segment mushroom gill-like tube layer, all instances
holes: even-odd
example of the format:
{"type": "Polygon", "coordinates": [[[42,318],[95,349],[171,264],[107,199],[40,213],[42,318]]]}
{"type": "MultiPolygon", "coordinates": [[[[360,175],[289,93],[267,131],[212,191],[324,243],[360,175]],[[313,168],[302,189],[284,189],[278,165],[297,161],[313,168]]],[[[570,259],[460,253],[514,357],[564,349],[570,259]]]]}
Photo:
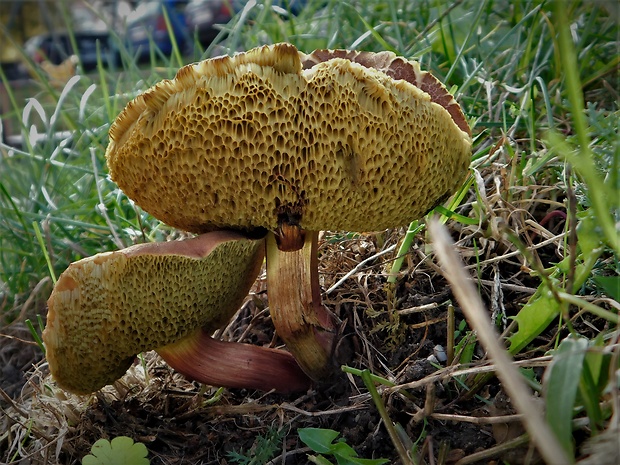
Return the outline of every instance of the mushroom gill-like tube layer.
{"type": "Polygon", "coordinates": [[[421,71],[418,64],[387,53],[359,55],[360,64],[334,51],[318,51],[306,56],[289,44],[278,44],[227,57],[219,57],[183,67],[172,80],[163,80],[130,102],[111,125],[106,157],[111,177],[128,196],[156,218],[178,229],[199,233],[222,229],[249,230],[264,228],[276,233],[282,222],[294,223],[304,230],[375,231],[405,225],[422,216],[457,189],[465,179],[469,165],[472,141],[463,115],[450,92],[430,73],[421,71]],[[380,70],[372,67],[371,57],[379,59],[380,70]],[[396,69],[387,64],[391,59],[396,69]]]}
{"type": "Polygon", "coordinates": [[[47,323],[43,335],[50,372],[60,387],[79,394],[91,393],[121,377],[133,362],[137,353],[160,348],[172,361],[175,342],[186,358],[204,358],[212,364],[211,370],[224,374],[214,378],[207,377],[209,366],[197,370],[179,361],[177,365],[186,376],[207,383],[229,387],[239,387],[239,378],[253,381],[244,387],[251,388],[290,390],[280,380],[271,386],[268,377],[261,378],[259,373],[277,373],[298,389],[309,386],[309,380],[302,376],[291,355],[285,352],[271,358],[265,356],[267,349],[243,344],[225,344],[198,335],[206,335],[225,324],[239,308],[261,269],[264,255],[264,239],[250,239],[236,232],[216,231],[185,240],[136,245],[119,251],[104,253],[75,262],[60,276],[48,301],[47,323]],[[227,358],[225,371],[216,367],[225,352],[227,358]]]}
{"type": "Polygon", "coordinates": [[[306,55],[287,43],[255,48],[247,52],[210,59],[181,68],[174,79],[160,82],[129,103],[110,128],[110,142],[106,154],[111,177],[130,198],[155,217],[174,227],[198,233],[220,229],[267,230],[267,274],[270,308],[276,330],[307,374],[317,381],[325,378],[337,337],[337,322],[321,304],[316,267],[316,236],[320,230],[373,231],[407,225],[447,199],[460,187],[468,172],[472,146],[471,131],[459,105],[441,82],[414,62],[387,52],[375,53],[340,50],[318,50],[306,55]]]}

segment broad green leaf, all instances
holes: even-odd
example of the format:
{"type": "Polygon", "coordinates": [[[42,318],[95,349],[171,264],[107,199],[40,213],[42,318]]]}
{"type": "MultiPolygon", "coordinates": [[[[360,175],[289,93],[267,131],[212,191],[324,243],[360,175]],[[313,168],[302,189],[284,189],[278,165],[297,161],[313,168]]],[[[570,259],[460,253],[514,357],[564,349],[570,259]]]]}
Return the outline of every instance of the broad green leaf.
{"type": "Polygon", "coordinates": [[[543,283],[541,286],[514,318],[518,324],[518,328],[516,332],[508,338],[510,344],[509,351],[512,355],[520,351],[543,331],[557,316],[561,311],[559,302],[549,293],[547,293],[543,283]]]}
{"type": "MultiPolygon", "coordinates": [[[[349,457],[355,457],[358,455],[353,448],[343,441],[339,441],[331,445],[331,452],[336,458],[340,457],[344,458],[349,457]]],[[[339,461],[340,464],[340,460],[339,461]]]]}
{"type": "Polygon", "coordinates": [[[620,276],[595,276],[594,280],[605,292],[608,296],[617,301],[620,301],[620,276]]]}
{"type": "MultiPolygon", "coordinates": [[[[548,289],[545,283],[541,283],[537,290],[514,318],[518,324],[518,330],[507,339],[510,343],[509,352],[515,355],[543,331],[561,311],[561,303],[557,301],[548,289]]],[[[599,246],[601,242],[591,240],[591,235],[587,234],[588,239],[584,239],[585,243],[581,245],[582,249],[588,251],[587,255],[582,252],[579,256],[582,261],[575,266],[575,277],[572,292],[576,292],[591,274],[593,268],[603,249],[599,246]]],[[[549,279],[553,286],[560,286],[558,277],[567,272],[571,257],[566,257],[554,267],[549,279]]]]}
{"type": "Polygon", "coordinates": [[[327,453],[331,452],[333,446],[332,443],[338,436],[338,432],[330,429],[312,428],[298,428],[298,434],[302,442],[303,442],[314,451],[320,453],[327,453]]]}
{"type": "Polygon", "coordinates": [[[570,457],[574,455],[572,437],[572,428],[573,410],[583,367],[583,363],[588,345],[588,340],[584,338],[577,339],[569,337],[561,342],[545,375],[543,383],[546,405],[546,418],[551,428],[570,457]]]}

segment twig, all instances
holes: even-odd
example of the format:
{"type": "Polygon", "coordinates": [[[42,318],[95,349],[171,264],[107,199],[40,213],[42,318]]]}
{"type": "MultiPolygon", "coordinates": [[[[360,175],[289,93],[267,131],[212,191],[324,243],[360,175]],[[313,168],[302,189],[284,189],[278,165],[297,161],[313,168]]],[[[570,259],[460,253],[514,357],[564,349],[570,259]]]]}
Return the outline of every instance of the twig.
{"type": "Polygon", "coordinates": [[[22,307],[19,317],[14,321],[21,321],[26,317],[27,312],[34,300],[38,297],[41,290],[44,286],[48,284],[51,280],[50,276],[46,276],[41,279],[30,293],[28,298],[22,307]]]}
{"type": "MultiPolygon", "coordinates": [[[[502,288],[507,290],[514,291],[527,294],[534,294],[537,289],[503,282],[499,281],[502,288]]],[[[488,286],[491,286],[495,283],[491,280],[480,279],[476,280],[481,284],[488,286]]]]}
{"type": "Polygon", "coordinates": [[[329,288],[326,292],[326,294],[329,294],[339,287],[341,285],[350,277],[356,273],[361,269],[369,262],[375,260],[375,259],[392,251],[396,248],[396,243],[386,249],[372,256],[365,259],[359,263],[356,267],[351,270],[346,274],[337,282],[329,288]]]}
{"type": "Polygon", "coordinates": [[[428,310],[434,309],[439,307],[439,304],[436,302],[431,302],[431,303],[413,307],[409,307],[404,309],[397,310],[396,312],[400,315],[407,315],[415,313],[419,313],[424,312],[428,310]]]}
{"type": "Polygon", "coordinates": [[[572,292],[575,279],[576,262],[578,253],[577,252],[577,224],[577,199],[572,184],[572,171],[570,165],[567,166],[566,178],[568,210],[568,226],[569,234],[568,239],[569,259],[569,263],[566,282],[564,288],[568,294],[572,292]]]}
{"type": "Polygon", "coordinates": [[[454,360],[455,338],[455,332],[456,328],[454,306],[451,304],[448,305],[447,324],[447,346],[446,350],[447,354],[447,365],[451,365],[454,360]]]}
{"type": "Polygon", "coordinates": [[[470,455],[458,461],[455,465],[465,465],[473,463],[479,463],[484,460],[498,455],[505,451],[513,449],[527,443],[530,438],[526,433],[514,439],[502,443],[496,446],[490,448],[470,455]]]}
{"type": "Polygon", "coordinates": [[[213,415],[245,415],[252,414],[280,409],[291,411],[309,417],[314,417],[339,414],[346,412],[368,409],[367,405],[358,404],[340,408],[313,412],[301,409],[289,403],[275,404],[266,404],[247,403],[239,405],[218,405],[205,408],[204,411],[213,415]]]}
{"type": "MultiPolygon", "coordinates": [[[[495,257],[470,265],[466,265],[464,269],[469,269],[497,262],[503,261],[508,258],[522,254],[522,250],[515,250],[515,251],[507,253],[503,255],[495,257]]],[[[528,247],[527,250],[532,250],[540,248],[550,244],[564,237],[568,233],[564,232],[551,238],[532,246],[528,247]]]]}
{"type": "Polygon", "coordinates": [[[515,414],[502,416],[484,417],[476,417],[452,414],[432,413],[428,416],[437,420],[446,421],[451,421],[464,422],[481,425],[486,424],[500,424],[519,421],[523,420],[523,414],[515,414]]]}
{"type": "MultiPolygon", "coordinates": [[[[390,392],[399,391],[405,389],[414,389],[422,387],[435,382],[450,378],[472,374],[477,374],[493,372],[497,371],[497,367],[493,364],[469,368],[464,368],[460,365],[448,366],[438,371],[419,380],[413,381],[408,383],[400,384],[386,388],[390,392]]],[[[511,362],[516,367],[546,367],[553,358],[550,356],[545,356],[534,359],[511,362]]]]}
{"type": "Polygon", "coordinates": [[[353,411],[369,409],[367,405],[360,405],[360,404],[328,410],[324,410],[316,412],[312,412],[304,410],[287,403],[279,404],[279,407],[285,410],[291,411],[305,416],[314,417],[329,415],[340,414],[346,412],[353,411]]]}

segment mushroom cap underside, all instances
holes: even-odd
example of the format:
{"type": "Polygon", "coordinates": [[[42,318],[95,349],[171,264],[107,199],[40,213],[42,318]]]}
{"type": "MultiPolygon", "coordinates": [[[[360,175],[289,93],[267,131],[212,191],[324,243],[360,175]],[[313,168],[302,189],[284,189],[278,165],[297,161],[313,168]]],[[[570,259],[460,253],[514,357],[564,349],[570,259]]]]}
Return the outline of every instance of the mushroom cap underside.
{"type": "Polygon", "coordinates": [[[112,178],[125,193],[149,213],[168,224],[184,230],[202,232],[223,228],[250,230],[257,228],[277,229],[283,221],[308,230],[377,230],[402,225],[423,215],[453,193],[463,181],[470,163],[471,138],[462,112],[446,88],[430,74],[420,71],[418,64],[387,53],[317,51],[307,56],[288,44],[276,44],[229,57],[220,57],[181,68],[173,80],[164,80],[129,103],[112,126],[106,155],[112,178]]]}
{"type": "Polygon", "coordinates": [[[158,348],[176,341],[201,328],[217,329],[227,322],[241,305],[261,268],[264,254],[263,240],[252,240],[231,232],[216,232],[179,242],[151,245],[139,245],[118,251],[99,254],[73,263],[59,278],[48,301],[47,325],[43,335],[50,372],[60,387],[77,394],[87,394],[115,381],[125,373],[138,353],[158,348]],[[201,251],[206,254],[201,259],[195,255],[201,251]],[[175,253],[173,249],[181,250],[180,255],[175,253]]]}

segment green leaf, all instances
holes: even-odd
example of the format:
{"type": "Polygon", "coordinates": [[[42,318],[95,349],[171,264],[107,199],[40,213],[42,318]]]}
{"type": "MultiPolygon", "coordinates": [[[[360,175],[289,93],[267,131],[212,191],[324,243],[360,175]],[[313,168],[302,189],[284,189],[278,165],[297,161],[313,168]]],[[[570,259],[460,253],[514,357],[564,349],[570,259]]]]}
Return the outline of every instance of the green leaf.
{"type": "Polygon", "coordinates": [[[602,423],[602,412],[599,403],[599,394],[600,392],[596,385],[596,383],[589,366],[587,362],[587,354],[586,357],[586,361],[583,365],[583,368],[579,385],[579,391],[581,403],[583,404],[590,420],[590,428],[595,436],[602,423]]]}
{"type": "Polygon", "coordinates": [[[43,342],[43,341],[34,327],[30,319],[25,319],[25,323],[29,330],[33,339],[44,354],[45,354],[45,346],[43,342]]]}
{"type": "Polygon", "coordinates": [[[600,247],[602,243],[601,239],[602,235],[602,231],[593,213],[592,209],[588,209],[588,210],[579,214],[578,216],[579,221],[577,227],[578,243],[581,253],[587,256],[593,253],[594,250],[600,247]]]}
{"type": "Polygon", "coordinates": [[[330,453],[333,447],[332,442],[339,436],[338,432],[330,429],[312,428],[300,428],[298,431],[298,435],[303,442],[314,451],[320,453],[330,453]]]}
{"type": "Polygon", "coordinates": [[[594,280],[604,291],[608,296],[617,301],[620,301],[620,276],[595,276],[594,280]]]}
{"type": "Polygon", "coordinates": [[[603,337],[599,336],[595,340],[590,342],[589,347],[595,350],[588,350],[585,356],[581,378],[579,385],[579,399],[585,408],[590,421],[590,428],[595,436],[597,432],[603,425],[603,419],[604,415],[600,405],[601,395],[609,381],[609,368],[611,360],[611,354],[606,353],[602,350],[605,343],[603,337]]]}
{"type": "Polygon", "coordinates": [[[605,339],[599,334],[594,340],[590,342],[590,347],[596,349],[588,351],[585,357],[585,364],[587,365],[593,381],[598,393],[601,393],[609,381],[609,369],[611,361],[611,353],[606,353],[603,349],[605,346],[605,339]]]}
{"type": "Polygon", "coordinates": [[[338,460],[338,464],[341,461],[337,458],[342,458],[355,457],[358,455],[353,448],[343,441],[339,441],[331,445],[331,452],[338,460]]]}
{"type": "Polygon", "coordinates": [[[310,462],[319,465],[332,465],[334,464],[321,455],[316,456],[312,455],[308,455],[307,457],[310,462]]]}
{"type": "Polygon", "coordinates": [[[573,410],[582,372],[584,359],[588,345],[588,340],[584,338],[576,339],[572,337],[568,337],[561,342],[545,375],[543,382],[546,404],[546,416],[548,423],[569,456],[573,456],[572,426],[573,410]]]}
{"type": "Polygon", "coordinates": [[[146,457],[148,453],[146,446],[141,443],[135,443],[130,437],[121,436],[115,438],[110,441],[106,439],[100,439],[94,443],[91,449],[91,454],[85,456],[82,460],[82,465],[116,465],[120,464],[129,465],[150,465],[150,460],[146,457]]]}
{"type": "Polygon", "coordinates": [[[470,363],[473,359],[477,342],[475,335],[475,333],[471,331],[467,331],[465,335],[459,342],[455,348],[455,354],[460,353],[459,363],[464,364],[470,363]]]}
{"type": "Polygon", "coordinates": [[[472,218],[461,215],[444,207],[440,205],[440,206],[435,207],[435,211],[441,214],[450,219],[453,219],[464,224],[473,225],[477,225],[480,221],[476,218],[472,218]]]}
{"type": "MultiPolygon", "coordinates": [[[[312,428],[299,428],[298,433],[301,440],[315,452],[331,455],[333,455],[339,465],[381,465],[389,462],[384,459],[368,459],[358,458],[356,451],[342,440],[333,442],[339,436],[338,432],[330,429],[312,428]]],[[[317,456],[310,456],[309,454],[308,458],[311,462],[321,465],[325,465],[332,464],[326,458],[321,455],[317,456]]]]}
{"type": "Polygon", "coordinates": [[[338,465],[381,465],[387,463],[388,461],[384,459],[366,459],[355,457],[342,457],[336,454],[336,458],[338,465]]]}
{"type": "Polygon", "coordinates": [[[518,324],[518,328],[516,332],[508,338],[510,344],[509,351],[512,354],[516,354],[521,350],[545,329],[561,311],[560,305],[551,293],[545,292],[544,283],[541,286],[514,318],[518,324]]]}

